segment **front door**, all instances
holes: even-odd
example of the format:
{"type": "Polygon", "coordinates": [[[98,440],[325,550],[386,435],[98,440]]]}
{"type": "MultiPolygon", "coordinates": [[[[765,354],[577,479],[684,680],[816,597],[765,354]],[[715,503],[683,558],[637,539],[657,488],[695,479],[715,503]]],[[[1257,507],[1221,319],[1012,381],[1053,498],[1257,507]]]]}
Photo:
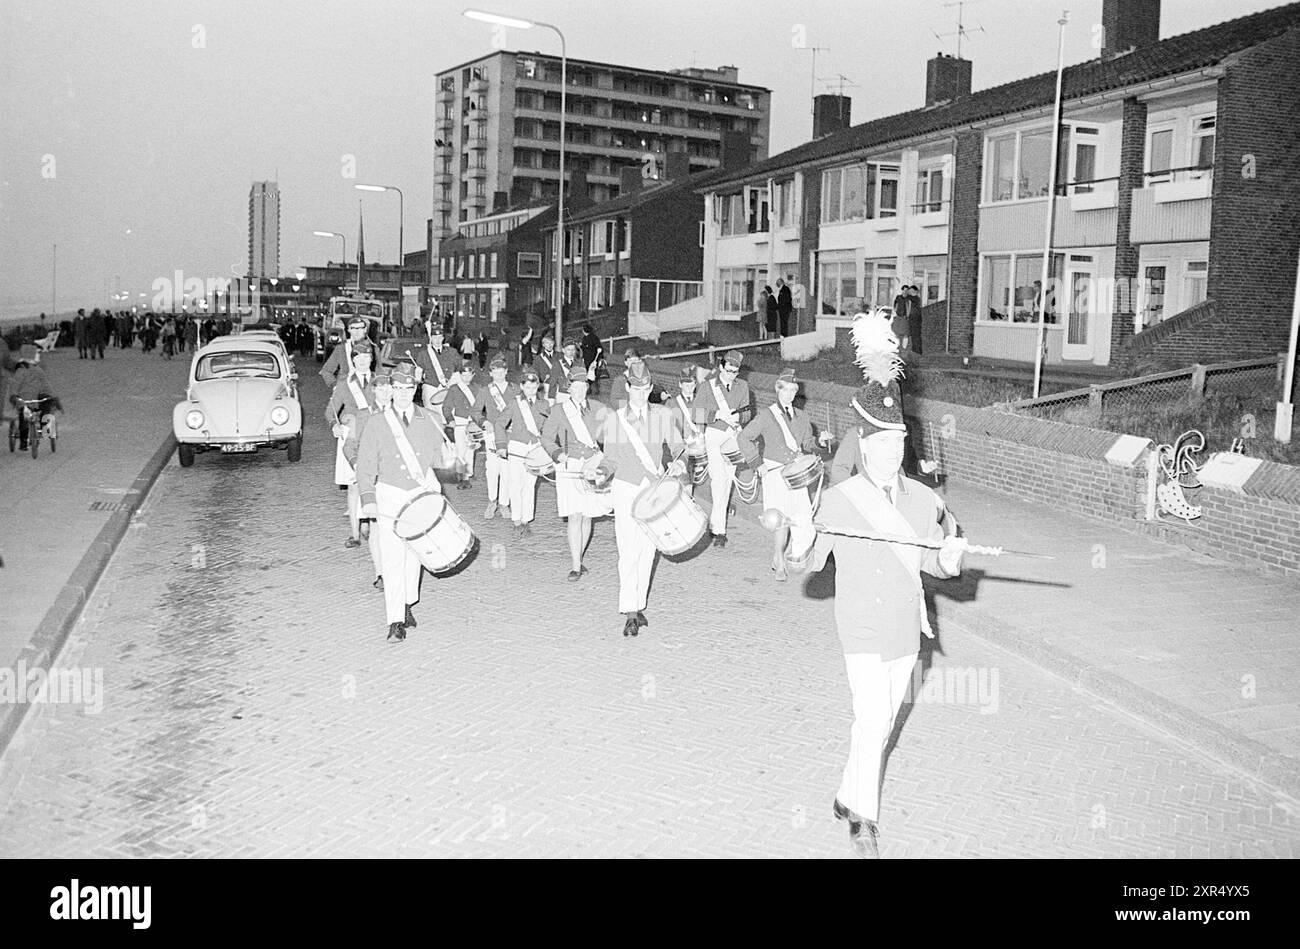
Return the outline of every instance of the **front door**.
{"type": "Polygon", "coordinates": [[[1064,329],[1062,356],[1063,360],[1090,360],[1093,356],[1093,322],[1097,308],[1095,277],[1095,264],[1089,255],[1070,255],[1067,265],[1064,284],[1067,296],[1063,309],[1064,329]]]}

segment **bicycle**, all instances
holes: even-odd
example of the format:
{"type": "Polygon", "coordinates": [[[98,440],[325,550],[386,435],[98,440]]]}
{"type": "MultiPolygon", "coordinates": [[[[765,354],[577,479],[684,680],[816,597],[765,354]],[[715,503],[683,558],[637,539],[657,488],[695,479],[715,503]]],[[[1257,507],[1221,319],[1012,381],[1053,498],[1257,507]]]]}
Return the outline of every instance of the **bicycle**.
{"type": "Polygon", "coordinates": [[[40,440],[43,436],[49,439],[51,453],[57,452],[57,423],[54,413],[48,410],[42,415],[41,410],[47,399],[28,400],[19,398],[17,401],[19,409],[18,417],[10,421],[8,436],[9,451],[14,452],[18,444],[26,441],[31,454],[34,459],[38,457],[40,440]]]}

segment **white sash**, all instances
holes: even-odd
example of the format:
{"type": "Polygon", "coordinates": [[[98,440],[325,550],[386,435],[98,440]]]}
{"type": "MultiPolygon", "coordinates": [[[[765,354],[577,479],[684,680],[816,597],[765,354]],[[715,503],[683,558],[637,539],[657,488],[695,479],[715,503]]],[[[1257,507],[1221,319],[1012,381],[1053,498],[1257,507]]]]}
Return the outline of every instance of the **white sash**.
{"type": "Polygon", "coordinates": [[[436,487],[436,478],[431,484],[406,433],[402,424],[398,418],[395,409],[391,408],[384,413],[387,424],[393,434],[399,453],[411,476],[415,480],[426,490],[436,490],[440,492],[440,487],[436,487]]]}
{"type": "Polygon", "coordinates": [[[784,439],[787,446],[790,451],[797,454],[800,449],[799,445],[788,425],[784,412],[778,403],[774,403],[769,407],[776,420],[781,430],[784,439]]]}
{"type": "Polygon", "coordinates": [[[645,443],[636,431],[629,418],[629,409],[625,407],[616,413],[628,437],[629,443],[645,468],[653,474],[661,474],[660,467],[653,459],[645,443]]]}
{"type": "Polygon", "coordinates": [[[488,385],[488,392],[493,399],[498,412],[504,411],[505,407],[505,401],[503,396],[496,388],[495,382],[488,385]]]}
{"type": "Polygon", "coordinates": [[[677,395],[676,400],[682,412],[684,426],[688,429],[688,434],[693,437],[699,434],[699,430],[691,418],[691,413],[690,409],[681,395],[677,395]]]}
{"type": "Polygon", "coordinates": [[[446,387],[448,384],[444,368],[442,366],[438,354],[433,348],[431,344],[426,344],[426,349],[435,372],[438,378],[440,387],[446,387]]]}
{"type": "Polygon", "coordinates": [[[734,411],[727,401],[723,390],[715,378],[710,383],[715,400],[720,410],[726,410],[734,421],[735,415],[734,411]]]}
{"type": "Polygon", "coordinates": [[[547,364],[548,377],[553,367],[553,360],[543,351],[537,355],[547,364]]]}
{"type": "Polygon", "coordinates": [[[571,401],[563,403],[563,409],[576,438],[587,447],[597,451],[597,446],[587,426],[575,404],[571,401]]]}
{"type": "Polygon", "coordinates": [[[529,432],[535,439],[540,438],[540,433],[538,429],[532,412],[525,399],[521,397],[516,396],[516,400],[524,423],[529,432]]]}
{"type": "Polygon", "coordinates": [[[468,406],[472,409],[475,399],[469,387],[464,383],[463,379],[458,379],[456,383],[464,395],[468,406]]]}
{"type": "MultiPolygon", "coordinates": [[[[891,504],[886,501],[881,492],[868,484],[865,475],[861,474],[844,481],[840,486],[843,494],[870,526],[881,531],[909,537],[919,537],[905,517],[891,504]]],[[[920,625],[928,636],[932,632],[927,615],[920,569],[923,556],[922,548],[892,543],[884,544],[904,567],[916,590],[919,607],[920,625]]]]}
{"type": "Polygon", "coordinates": [[[360,385],[358,379],[354,374],[349,374],[346,381],[356,406],[358,410],[370,407],[364,395],[363,389],[360,385]]]}

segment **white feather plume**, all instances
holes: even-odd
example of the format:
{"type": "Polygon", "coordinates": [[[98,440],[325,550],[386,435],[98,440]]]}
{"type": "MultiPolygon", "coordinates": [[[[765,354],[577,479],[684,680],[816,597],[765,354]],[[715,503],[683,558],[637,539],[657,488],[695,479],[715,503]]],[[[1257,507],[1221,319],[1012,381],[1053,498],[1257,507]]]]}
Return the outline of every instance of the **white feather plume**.
{"type": "Polygon", "coordinates": [[[851,330],[851,336],[855,351],[855,362],[863,371],[865,380],[887,387],[903,374],[904,363],[898,353],[900,342],[891,328],[891,311],[887,308],[878,308],[874,313],[859,313],[854,319],[851,330]]]}

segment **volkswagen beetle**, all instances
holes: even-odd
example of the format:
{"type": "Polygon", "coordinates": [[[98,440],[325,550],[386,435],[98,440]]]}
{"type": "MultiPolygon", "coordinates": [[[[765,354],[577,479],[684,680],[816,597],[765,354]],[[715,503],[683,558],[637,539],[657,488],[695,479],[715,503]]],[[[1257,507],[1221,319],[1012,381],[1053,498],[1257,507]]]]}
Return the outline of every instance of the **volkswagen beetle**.
{"type": "Polygon", "coordinates": [[[302,412],[297,393],[297,375],[282,344],[277,340],[234,336],[217,338],[199,350],[193,357],[186,399],[173,408],[173,427],[181,467],[191,467],[198,452],[247,453],[263,448],[286,449],[289,462],[299,462],[302,449],[302,412]]]}

